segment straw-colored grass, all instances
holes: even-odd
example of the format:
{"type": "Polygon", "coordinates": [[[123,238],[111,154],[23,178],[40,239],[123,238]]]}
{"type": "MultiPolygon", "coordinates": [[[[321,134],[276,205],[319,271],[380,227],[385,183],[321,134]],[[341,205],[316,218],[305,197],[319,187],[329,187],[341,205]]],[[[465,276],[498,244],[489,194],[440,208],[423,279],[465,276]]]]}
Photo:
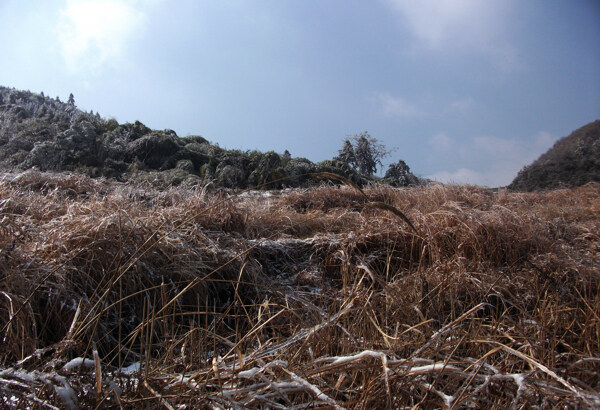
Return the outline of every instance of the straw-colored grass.
{"type": "Polygon", "coordinates": [[[592,183],[580,188],[540,193],[495,192],[472,186],[434,186],[405,189],[322,185],[313,189],[242,194],[204,189],[175,188],[163,190],[63,174],[28,173],[2,175],[0,189],[0,406],[26,408],[465,408],[600,407],[600,186],[592,183]]]}

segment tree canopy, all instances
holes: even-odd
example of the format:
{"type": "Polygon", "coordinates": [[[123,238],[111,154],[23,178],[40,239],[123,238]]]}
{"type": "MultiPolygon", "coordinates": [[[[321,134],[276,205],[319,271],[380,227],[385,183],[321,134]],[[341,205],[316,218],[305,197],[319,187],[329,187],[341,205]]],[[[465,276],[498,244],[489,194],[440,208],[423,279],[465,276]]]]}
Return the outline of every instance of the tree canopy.
{"type": "Polygon", "coordinates": [[[374,175],[377,171],[377,166],[383,166],[382,160],[390,155],[396,149],[387,150],[384,144],[380,143],[377,139],[373,137],[366,131],[346,138],[337,158],[357,171],[363,174],[370,176],[374,175]]]}

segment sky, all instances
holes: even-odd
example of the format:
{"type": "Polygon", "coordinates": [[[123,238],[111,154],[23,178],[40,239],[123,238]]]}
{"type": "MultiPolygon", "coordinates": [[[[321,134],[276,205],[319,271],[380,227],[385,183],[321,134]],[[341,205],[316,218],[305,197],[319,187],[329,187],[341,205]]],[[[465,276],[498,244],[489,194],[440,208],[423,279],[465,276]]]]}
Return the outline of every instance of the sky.
{"type": "Polygon", "coordinates": [[[200,135],[224,148],[284,152],[316,162],[335,157],[345,138],[366,131],[389,149],[396,148],[384,165],[403,159],[416,175],[444,182],[475,184],[493,187],[508,185],[522,167],[536,159],[562,137],[600,117],[600,0],[144,0],[0,0],[0,85],[38,92],[66,101],[72,92],[78,107],[124,123],[138,120],[154,129],[174,129],[179,136],[200,135]]]}

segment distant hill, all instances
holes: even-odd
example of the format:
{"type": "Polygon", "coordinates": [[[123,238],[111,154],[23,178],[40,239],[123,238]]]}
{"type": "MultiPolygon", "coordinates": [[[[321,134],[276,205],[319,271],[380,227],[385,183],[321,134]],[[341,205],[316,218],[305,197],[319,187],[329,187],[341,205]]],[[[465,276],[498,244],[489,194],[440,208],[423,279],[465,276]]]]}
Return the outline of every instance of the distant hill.
{"type": "Polygon", "coordinates": [[[529,191],[581,186],[592,181],[600,182],[600,120],[597,120],[578,129],[555,143],[553,147],[530,165],[523,168],[509,186],[510,190],[529,191]]]}
{"type": "MultiPolygon", "coordinates": [[[[340,160],[335,159],[314,163],[304,158],[293,158],[287,151],[283,154],[268,152],[228,150],[211,143],[201,136],[178,137],[173,130],[152,130],[140,122],[120,124],[115,120],[103,118],[98,114],[84,112],[77,108],[73,96],[66,102],[40,94],[0,86],[0,170],[9,171],[25,170],[34,167],[43,171],[68,171],[82,173],[94,177],[104,176],[123,181],[146,181],[162,185],[176,185],[184,183],[190,185],[211,183],[219,187],[234,188],[263,187],[265,183],[276,180],[282,181],[265,187],[272,188],[307,186],[318,182],[306,174],[317,172],[335,172],[361,185],[373,179],[340,160]]],[[[421,180],[414,176],[402,160],[388,171],[382,182],[397,186],[420,184],[421,180]]]]}

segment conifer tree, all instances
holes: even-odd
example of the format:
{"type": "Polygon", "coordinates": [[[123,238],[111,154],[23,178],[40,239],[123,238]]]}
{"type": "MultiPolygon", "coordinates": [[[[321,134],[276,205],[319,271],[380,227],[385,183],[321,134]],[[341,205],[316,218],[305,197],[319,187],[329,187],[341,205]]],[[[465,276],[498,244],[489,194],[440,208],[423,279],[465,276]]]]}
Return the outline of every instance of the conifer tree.
{"type": "Polygon", "coordinates": [[[337,159],[354,168],[356,167],[356,161],[354,148],[348,137],[346,138],[343,145],[342,149],[338,151],[339,153],[337,159]]]}
{"type": "Polygon", "coordinates": [[[379,142],[376,138],[371,137],[369,133],[365,131],[357,135],[345,139],[344,144],[337,158],[362,173],[371,176],[377,172],[377,165],[383,166],[382,159],[390,155],[393,150],[386,150],[385,146],[379,142]]]}
{"type": "Polygon", "coordinates": [[[370,140],[367,138],[368,134],[363,132],[358,138],[356,144],[355,155],[357,167],[360,172],[366,175],[373,175],[377,170],[377,164],[376,155],[374,151],[374,148],[370,140]]]}

